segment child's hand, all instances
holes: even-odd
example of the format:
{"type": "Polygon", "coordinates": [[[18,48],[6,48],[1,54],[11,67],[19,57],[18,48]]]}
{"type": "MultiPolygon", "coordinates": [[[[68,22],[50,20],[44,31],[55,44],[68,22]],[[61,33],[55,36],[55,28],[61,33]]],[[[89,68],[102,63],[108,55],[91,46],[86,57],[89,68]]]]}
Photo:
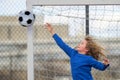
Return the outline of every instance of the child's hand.
{"type": "Polygon", "coordinates": [[[105,65],[108,65],[109,63],[109,61],[106,57],[103,61],[104,66],[105,65]]]}
{"type": "Polygon", "coordinates": [[[47,29],[53,36],[55,33],[52,26],[50,25],[52,24],[46,23],[45,25],[45,29],[47,29]]]}

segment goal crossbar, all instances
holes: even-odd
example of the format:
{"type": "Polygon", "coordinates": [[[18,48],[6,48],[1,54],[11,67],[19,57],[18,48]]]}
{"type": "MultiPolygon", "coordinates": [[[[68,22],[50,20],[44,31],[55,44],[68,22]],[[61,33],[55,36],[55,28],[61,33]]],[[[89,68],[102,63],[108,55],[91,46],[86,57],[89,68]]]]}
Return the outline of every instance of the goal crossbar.
{"type": "Polygon", "coordinates": [[[27,5],[27,9],[29,9],[33,6],[64,6],[77,5],[119,5],[120,4],[120,0],[26,0],[27,5]]]}

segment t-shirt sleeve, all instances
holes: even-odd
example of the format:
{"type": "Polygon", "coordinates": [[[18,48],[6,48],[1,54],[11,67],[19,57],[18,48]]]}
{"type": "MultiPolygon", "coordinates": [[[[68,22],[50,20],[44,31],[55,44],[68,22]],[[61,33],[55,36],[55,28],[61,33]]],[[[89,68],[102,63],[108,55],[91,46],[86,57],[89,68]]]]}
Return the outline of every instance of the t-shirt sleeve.
{"type": "Polygon", "coordinates": [[[109,65],[110,64],[106,65],[99,61],[91,57],[89,60],[88,60],[90,65],[95,68],[99,70],[104,71],[109,65]]]}
{"type": "Polygon", "coordinates": [[[58,46],[70,57],[71,57],[73,53],[71,53],[75,50],[73,49],[66,44],[57,34],[54,34],[53,37],[58,46]]]}

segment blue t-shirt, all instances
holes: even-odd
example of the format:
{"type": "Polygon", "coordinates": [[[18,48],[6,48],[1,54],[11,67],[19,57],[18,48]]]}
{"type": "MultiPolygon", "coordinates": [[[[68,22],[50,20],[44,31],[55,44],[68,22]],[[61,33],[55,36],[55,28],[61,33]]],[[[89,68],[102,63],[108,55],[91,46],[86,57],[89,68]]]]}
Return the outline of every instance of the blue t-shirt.
{"type": "Polygon", "coordinates": [[[78,53],[78,51],[77,51],[74,49],[73,49],[70,47],[65,43],[63,41],[57,34],[54,34],[53,37],[57,44],[70,58],[71,69],[72,75],[73,80],[93,80],[93,78],[91,74],[91,68],[93,67],[102,71],[106,69],[109,65],[105,65],[92,57],[93,56],[90,56],[78,53]]]}

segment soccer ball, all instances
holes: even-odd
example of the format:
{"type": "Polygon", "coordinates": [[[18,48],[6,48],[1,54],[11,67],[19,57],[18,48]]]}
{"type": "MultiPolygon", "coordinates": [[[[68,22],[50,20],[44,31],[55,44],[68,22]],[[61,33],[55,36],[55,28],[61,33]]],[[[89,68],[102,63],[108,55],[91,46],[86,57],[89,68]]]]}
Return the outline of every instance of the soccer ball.
{"type": "Polygon", "coordinates": [[[32,13],[34,12],[28,11],[21,11],[19,14],[19,19],[18,19],[20,24],[24,27],[28,27],[32,25],[33,25],[33,24],[35,20],[35,14],[32,13]]]}

